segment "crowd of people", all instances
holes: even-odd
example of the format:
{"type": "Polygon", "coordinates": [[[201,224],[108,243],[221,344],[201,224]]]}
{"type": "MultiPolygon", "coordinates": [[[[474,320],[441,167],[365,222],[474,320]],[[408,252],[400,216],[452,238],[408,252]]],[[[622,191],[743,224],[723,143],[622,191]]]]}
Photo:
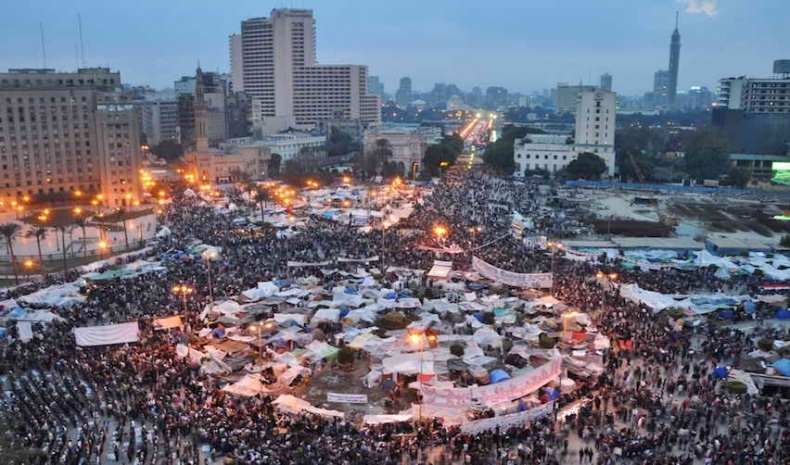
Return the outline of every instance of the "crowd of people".
{"type": "MultiPolygon", "coordinates": [[[[567,260],[559,253],[529,248],[509,234],[513,209],[532,219],[535,228],[554,238],[573,235],[579,224],[563,220],[562,210],[546,207],[551,198],[532,183],[514,183],[475,172],[451,175],[418,203],[413,214],[393,228],[365,234],[348,225],[312,217],[298,233],[282,237],[272,230],[234,227],[233,215],[179,196],[162,218],[173,234],[160,240],[153,250],[168,269],[86,288],[86,302],[57,311],[67,321],[35,326],[37,337],[23,344],[13,328],[0,344],[0,359],[6,395],[1,405],[7,427],[4,463],[29,464],[210,464],[224,457],[248,464],[343,464],[460,463],[479,464],[638,463],[671,464],[720,463],[781,464],[790,462],[789,404],[778,396],[729,394],[710,374],[715,367],[734,363],[741,355],[754,349],[754,332],[704,324],[696,328],[674,329],[669,317],[623,299],[609,281],[593,278],[602,267],[643,288],[673,293],[732,286],[703,269],[692,272],[661,270],[648,273],[624,269],[616,259],[605,264],[567,260]],[[433,419],[418,425],[364,426],[351,420],[278,412],[268,396],[234,397],[221,390],[222,379],[208,375],[175,354],[175,344],[190,340],[189,328],[199,328],[198,312],[210,298],[232,297],[264,280],[315,273],[309,268],[288,269],[288,261],[317,262],[382,255],[389,266],[427,270],[436,256],[429,248],[457,245],[465,252],[449,255],[457,269],[470,270],[472,253],[498,267],[517,272],[554,272],[553,296],[590,314],[598,330],[612,340],[612,349],[604,353],[605,372],[595,379],[577,380],[577,388],[557,399],[557,412],[525,426],[471,435],[433,419]],[[141,343],[121,346],[76,347],[72,327],[132,320],[140,322],[141,343]],[[223,249],[215,262],[179,256],[196,239],[223,249]],[[153,329],[153,319],[177,313],[185,314],[185,329],[166,332],[153,329]],[[189,298],[186,314],[171,287],[182,284],[191,285],[197,292],[189,298]],[[437,222],[448,226],[448,237],[436,238],[430,231],[437,222]]],[[[744,286],[755,286],[754,278],[738,277],[744,286]]],[[[788,338],[787,331],[772,333],[773,338],[788,338]]]]}

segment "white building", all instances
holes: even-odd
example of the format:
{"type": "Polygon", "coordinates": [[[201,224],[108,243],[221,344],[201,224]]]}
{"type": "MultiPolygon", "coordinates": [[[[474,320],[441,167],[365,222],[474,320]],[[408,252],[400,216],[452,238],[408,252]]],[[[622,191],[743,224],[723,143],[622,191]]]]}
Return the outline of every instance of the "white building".
{"type": "Polygon", "coordinates": [[[554,105],[557,113],[572,113],[576,111],[579,96],[582,91],[595,90],[596,86],[582,85],[569,85],[566,83],[558,83],[556,89],[554,105]]]}
{"type": "Polygon", "coordinates": [[[273,9],[268,18],[253,18],[242,22],[240,48],[236,38],[231,37],[231,68],[238,67],[241,62],[243,88],[253,98],[253,125],[263,128],[265,134],[272,134],[288,128],[307,129],[314,127],[319,121],[332,118],[340,111],[346,119],[362,121],[367,124],[380,124],[379,97],[368,92],[367,85],[367,67],[358,65],[318,65],[316,57],[316,40],[315,23],[312,10],[296,9],[273,9]]]}
{"type": "Polygon", "coordinates": [[[381,139],[386,139],[392,152],[390,162],[403,163],[404,175],[410,175],[418,171],[428,146],[442,141],[441,127],[423,126],[411,124],[390,124],[371,128],[366,131],[363,137],[363,145],[365,153],[370,153],[376,149],[377,141],[381,139]]]}
{"type": "Polygon", "coordinates": [[[221,149],[234,151],[241,148],[258,147],[262,147],[272,154],[279,154],[283,162],[294,158],[304,149],[321,149],[326,143],[326,137],[322,135],[313,135],[308,133],[296,132],[275,134],[265,136],[260,140],[250,137],[231,139],[220,145],[221,149]]]}
{"type": "Polygon", "coordinates": [[[231,81],[230,87],[233,92],[237,92],[244,91],[243,71],[242,48],[242,35],[237,33],[229,35],[229,53],[230,59],[231,81]]]}
{"type": "Polygon", "coordinates": [[[579,92],[576,110],[575,138],[569,140],[571,134],[532,134],[514,144],[515,177],[523,176],[525,170],[545,169],[553,174],[564,168],[581,153],[588,152],[599,156],[606,162],[608,175],[613,177],[616,164],[614,141],[615,133],[615,108],[616,94],[600,89],[587,89],[579,92]]]}

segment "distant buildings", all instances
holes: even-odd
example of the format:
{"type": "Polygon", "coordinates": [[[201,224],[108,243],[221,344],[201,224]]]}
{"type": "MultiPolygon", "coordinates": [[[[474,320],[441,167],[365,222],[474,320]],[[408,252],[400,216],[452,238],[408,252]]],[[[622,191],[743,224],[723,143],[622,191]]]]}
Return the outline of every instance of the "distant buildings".
{"type": "Polygon", "coordinates": [[[498,109],[507,106],[508,102],[508,90],[503,87],[492,86],[486,89],[485,100],[485,104],[487,108],[494,109],[498,109]]]}
{"type": "Polygon", "coordinates": [[[733,77],[720,79],[717,102],[712,119],[713,125],[722,128],[727,135],[731,151],[747,154],[784,154],[790,141],[790,60],[775,60],[773,70],[775,76],[768,78],[733,77]]]}
{"type": "Polygon", "coordinates": [[[384,83],[380,80],[379,76],[374,76],[370,75],[372,76],[368,76],[368,91],[373,94],[378,95],[381,101],[385,99],[386,94],[385,93],[384,83]]]}
{"type": "Polygon", "coordinates": [[[614,141],[616,114],[615,106],[616,94],[602,89],[582,89],[578,94],[576,101],[576,115],[575,138],[568,134],[531,134],[514,144],[514,160],[516,165],[514,176],[523,176],[525,170],[547,170],[552,175],[564,168],[581,153],[588,152],[599,156],[606,162],[608,175],[613,177],[616,164],[614,141]]]}
{"type": "Polygon", "coordinates": [[[150,146],[155,146],[166,140],[179,141],[179,131],[178,104],[177,100],[157,99],[156,100],[144,101],[139,104],[141,110],[142,132],[146,137],[146,143],[150,146]]]}
{"type": "MultiPolygon", "coordinates": [[[[201,73],[207,114],[207,134],[209,145],[214,146],[228,137],[228,128],[226,110],[226,104],[228,83],[227,76],[212,72],[201,73]]],[[[174,86],[178,99],[178,113],[180,133],[180,142],[187,148],[195,146],[195,140],[193,132],[193,124],[194,116],[192,107],[196,90],[197,77],[185,76],[174,82],[174,86]]]]}
{"type": "Polygon", "coordinates": [[[402,77],[399,82],[399,87],[396,93],[395,98],[397,106],[406,107],[411,102],[413,94],[412,87],[412,81],[410,77],[402,77]]]}
{"type": "Polygon", "coordinates": [[[229,88],[232,93],[244,91],[243,70],[244,72],[242,57],[243,52],[242,45],[242,38],[241,34],[236,33],[229,36],[229,50],[230,62],[231,78],[229,88]]]}
{"type": "Polygon", "coordinates": [[[554,97],[554,104],[557,114],[568,113],[575,113],[577,109],[579,96],[582,92],[596,89],[596,86],[586,85],[569,85],[566,83],[558,83],[554,97]]]}
{"type": "Polygon", "coordinates": [[[315,23],[312,10],[296,9],[273,9],[268,18],[253,18],[241,22],[241,45],[232,35],[230,40],[231,66],[238,69],[240,60],[242,73],[243,89],[251,96],[253,105],[253,125],[262,128],[265,133],[272,134],[288,128],[308,129],[313,127],[320,121],[331,117],[340,110],[346,119],[359,120],[366,124],[378,124],[380,120],[379,98],[369,93],[367,87],[367,67],[360,65],[321,65],[317,63],[315,23]]]}
{"type": "Polygon", "coordinates": [[[613,79],[611,74],[607,73],[606,73],[600,76],[600,88],[604,90],[611,91],[612,91],[612,83],[613,79]]]}
{"type": "Polygon", "coordinates": [[[656,106],[664,106],[668,101],[669,83],[670,79],[669,72],[665,70],[659,70],[654,73],[653,92],[653,101],[656,106]]]}
{"type": "Polygon", "coordinates": [[[78,191],[87,194],[103,194],[103,204],[115,207],[130,206],[141,200],[142,188],[139,177],[141,162],[139,111],[132,106],[118,103],[118,92],[121,87],[120,73],[104,68],[85,68],[71,73],[63,73],[48,69],[12,69],[7,73],[0,73],[0,193],[0,201],[7,205],[26,196],[42,198],[70,197],[78,191]]]}

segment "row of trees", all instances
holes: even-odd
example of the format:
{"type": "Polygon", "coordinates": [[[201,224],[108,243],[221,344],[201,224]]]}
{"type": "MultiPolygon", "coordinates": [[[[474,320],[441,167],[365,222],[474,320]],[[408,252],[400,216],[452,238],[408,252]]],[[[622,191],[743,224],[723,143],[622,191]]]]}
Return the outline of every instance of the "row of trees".
{"type": "Polygon", "coordinates": [[[427,147],[426,152],[422,160],[424,172],[426,176],[433,177],[440,175],[441,171],[444,166],[449,166],[453,165],[458,157],[463,152],[464,144],[464,140],[457,134],[455,133],[449,136],[445,136],[439,144],[433,144],[427,147]]]}
{"type": "Polygon", "coordinates": [[[499,171],[506,174],[512,174],[515,169],[514,152],[514,146],[515,140],[524,138],[531,134],[543,134],[542,130],[530,127],[518,127],[511,125],[506,125],[502,130],[502,134],[493,144],[489,144],[483,155],[484,162],[499,171]]]}

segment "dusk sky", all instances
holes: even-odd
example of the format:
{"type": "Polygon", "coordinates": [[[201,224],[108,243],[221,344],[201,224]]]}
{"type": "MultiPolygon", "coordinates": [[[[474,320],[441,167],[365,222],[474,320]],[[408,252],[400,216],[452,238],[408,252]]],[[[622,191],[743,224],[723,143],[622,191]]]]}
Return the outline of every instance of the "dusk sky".
{"type": "Polygon", "coordinates": [[[598,76],[606,71],[614,75],[614,90],[625,95],[641,94],[651,89],[654,71],[667,68],[675,10],[680,10],[681,54],[679,89],[702,84],[714,89],[718,78],[735,75],[770,76],[773,59],[790,58],[790,43],[785,39],[790,17],[790,0],[490,0],[474,2],[465,0],[298,0],[270,2],[247,0],[214,1],[192,0],[139,0],[131,3],[102,0],[28,0],[7,8],[0,23],[1,67],[42,67],[39,21],[44,24],[48,66],[69,71],[76,67],[75,47],[78,42],[77,11],[82,15],[87,65],[108,66],[121,72],[124,83],[165,88],[182,75],[193,74],[198,59],[205,70],[228,72],[228,34],[239,31],[241,19],[267,16],[274,7],[312,8],[317,21],[319,62],[368,64],[371,74],[382,76],[388,92],[393,92],[400,76],[412,76],[416,90],[429,90],[435,82],[455,83],[464,90],[479,86],[503,85],[512,91],[528,92],[552,87],[558,82],[598,82],[598,76]]]}

